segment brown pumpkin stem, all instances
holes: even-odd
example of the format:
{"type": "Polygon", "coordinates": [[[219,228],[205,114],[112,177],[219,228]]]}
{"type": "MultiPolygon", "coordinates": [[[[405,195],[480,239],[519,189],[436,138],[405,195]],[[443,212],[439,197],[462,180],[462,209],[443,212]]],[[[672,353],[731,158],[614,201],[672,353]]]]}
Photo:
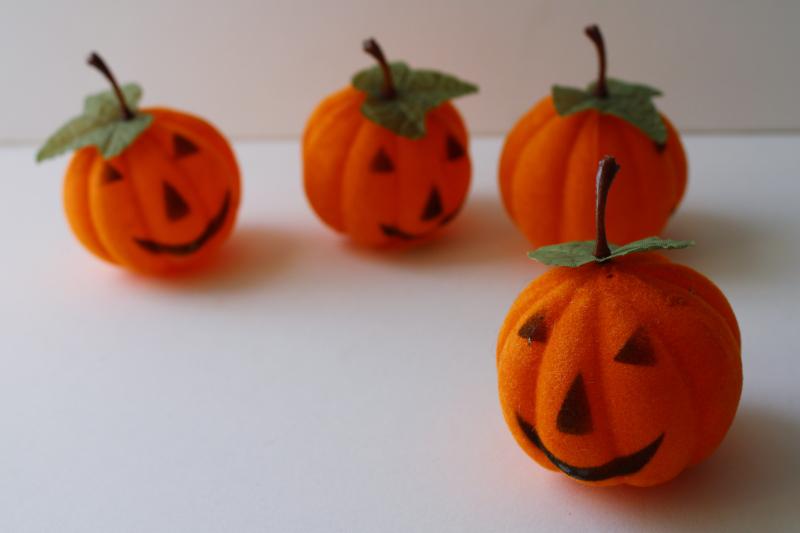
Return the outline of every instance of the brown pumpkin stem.
{"type": "Polygon", "coordinates": [[[606,235],[605,218],[605,213],[608,193],[615,177],[620,167],[612,156],[605,156],[599,163],[596,179],[596,239],[595,248],[593,255],[598,259],[606,259],[611,253],[606,235]]]}
{"type": "Polygon", "coordinates": [[[121,90],[112,72],[105,62],[96,52],[92,52],[87,61],[88,64],[94,67],[102,73],[110,83],[119,102],[125,120],[130,120],[136,117],[135,115],[129,107],[121,90]]]}
{"type": "Polygon", "coordinates": [[[363,46],[363,50],[377,61],[383,73],[383,83],[381,91],[382,95],[385,99],[392,99],[396,97],[396,90],[390,67],[380,46],[373,37],[364,41],[363,46]]]}
{"type": "Polygon", "coordinates": [[[608,91],[606,79],[606,54],[603,36],[598,25],[594,24],[585,28],[585,33],[594,43],[598,53],[599,67],[599,71],[597,80],[594,91],[594,96],[601,98],[608,98],[608,91]]]}

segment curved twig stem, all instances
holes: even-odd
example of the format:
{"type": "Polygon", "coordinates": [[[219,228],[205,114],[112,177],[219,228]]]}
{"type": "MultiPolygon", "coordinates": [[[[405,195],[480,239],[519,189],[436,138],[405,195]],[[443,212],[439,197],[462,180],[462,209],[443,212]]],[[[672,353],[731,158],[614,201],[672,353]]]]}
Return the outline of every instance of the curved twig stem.
{"type": "Polygon", "coordinates": [[[585,27],[585,32],[595,45],[598,53],[599,67],[598,77],[595,88],[594,95],[599,98],[608,98],[608,91],[606,79],[606,54],[603,36],[597,24],[585,27]]]}
{"type": "Polygon", "coordinates": [[[130,109],[120,88],[112,72],[105,62],[96,52],[92,52],[87,61],[88,64],[94,67],[102,73],[111,84],[120,105],[125,120],[130,120],[135,117],[135,113],[130,109]]]}
{"type": "Polygon", "coordinates": [[[380,46],[373,37],[364,41],[363,46],[363,50],[377,61],[383,73],[383,84],[381,92],[384,99],[392,99],[397,95],[391,70],[380,46]]]}
{"type": "Polygon", "coordinates": [[[595,248],[593,255],[598,259],[606,259],[611,253],[606,234],[605,219],[605,215],[608,193],[615,177],[620,167],[612,156],[606,156],[599,162],[596,180],[596,239],[595,248]]]}

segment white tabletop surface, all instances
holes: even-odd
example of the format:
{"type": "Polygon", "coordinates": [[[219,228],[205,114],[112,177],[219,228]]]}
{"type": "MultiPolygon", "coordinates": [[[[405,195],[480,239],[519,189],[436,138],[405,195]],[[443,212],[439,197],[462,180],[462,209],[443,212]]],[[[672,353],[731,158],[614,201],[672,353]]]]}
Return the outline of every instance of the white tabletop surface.
{"type": "Polygon", "coordinates": [[[243,169],[245,192],[237,230],[210,271],[176,282],[141,278],[97,261],[80,247],[65,225],[60,198],[64,159],[35,167],[32,147],[0,148],[0,172],[6,185],[0,213],[0,240],[4,247],[0,277],[0,532],[85,532],[436,531],[758,531],[798,529],[800,509],[800,136],[726,137],[691,136],[686,139],[690,162],[690,190],[664,236],[696,239],[697,247],[670,255],[710,276],[728,294],[743,332],[744,389],[738,415],[725,441],[711,459],[661,488],[592,489],[539,468],[517,447],[503,421],[497,398],[494,347],[498,327],[519,290],[544,270],[524,257],[528,246],[503,213],[494,183],[499,139],[473,141],[474,185],[464,213],[437,243],[405,253],[374,253],[353,248],[318,222],[307,206],[301,188],[297,142],[243,143],[235,145],[243,169]]]}

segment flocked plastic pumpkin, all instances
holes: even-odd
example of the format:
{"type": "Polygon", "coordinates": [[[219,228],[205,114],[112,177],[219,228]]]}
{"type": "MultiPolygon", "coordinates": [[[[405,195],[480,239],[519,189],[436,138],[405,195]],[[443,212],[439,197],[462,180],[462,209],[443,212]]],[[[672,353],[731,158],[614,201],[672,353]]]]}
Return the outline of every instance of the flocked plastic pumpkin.
{"type": "Polygon", "coordinates": [[[722,293],[707,277],[649,250],[684,247],[692,243],[667,241],[652,237],[620,247],[607,244],[602,222],[606,195],[617,167],[613,159],[604,160],[598,173],[598,239],[544,247],[530,255],[550,265],[560,265],[535,280],[517,297],[499,333],[497,356],[500,401],[505,419],[520,447],[539,464],[587,484],[648,486],[667,482],[688,466],[706,459],[720,443],[734,418],[742,387],[739,329],[733,311],[722,293]]]}
{"type": "Polygon", "coordinates": [[[377,60],[378,65],[355,74],[351,85],[331,95],[321,102],[308,121],[302,143],[304,182],[307,198],[314,211],[331,228],[349,235],[356,243],[373,246],[407,245],[424,241],[458,214],[468,192],[471,172],[467,130],[459,113],[449,100],[476,91],[475,86],[439,72],[411,69],[403,62],[388,63],[375,40],[367,40],[363,49],[377,60]]]}
{"type": "Polygon", "coordinates": [[[77,149],[69,164],[64,185],[64,203],[71,228],[83,245],[100,258],[143,273],[168,274],[193,268],[207,261],[226,239],[234,227],[240,196],[240,175],[235,157],[227,141],[211,124],[193,115],[165,108],[136,109],[142,90],[135,84],[118,85],[109,69],[98,55],[92,54],[88,62],[105,75],[114,89],[87,98],[83,114],[68,122],[47,141],[37,155],[38,161],[77,149]]]}
{"type": "Polygon", "coordinates": [[[585,30],[597,47],[600,65],[598,79],[585,90],[554,85],[550,96],[543,99],[521,118],[506,138],[499,165],[499,184],[505,208],[517,226],[533,245],[538,246],[573,240],[592,239],[594,229],[591,206],[594,201],[593,165],[605,154],[613,152],[622,166],[615,194],[608,206],[608,230],[610,238],[618,242],[627,242],[660,233],[683,196],[687,178],[686,156],[677,132],[668,119],[654,107],[652,98],[661,94],[659,90],[606,77],[606,55],[602,35],[596,25],[585,30]]]}

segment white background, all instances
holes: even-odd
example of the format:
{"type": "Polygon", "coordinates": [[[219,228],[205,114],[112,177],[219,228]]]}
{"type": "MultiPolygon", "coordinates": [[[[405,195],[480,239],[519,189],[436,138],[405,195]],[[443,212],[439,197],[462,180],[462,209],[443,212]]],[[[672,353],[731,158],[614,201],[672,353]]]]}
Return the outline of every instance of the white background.
{"type": "Polygon", "coordinates": [[[800,108],[797,104],[800,2],[789,0],[613,0],[591,1],[557,0],[232,0],[42,1],[0,0],[0,64],[4,72],[0,92],[0,141],[42,140],[67,118],[79,112],[82,99],[89,92],[106,89],[105,81],[83,63],[90,50],[101,51],[122,80],[140,81],[145,90],[144,103],[168,105],[198,113],[214,121],[231,137],[292,137],[298,135],[312,109],[323,96],[348,83],[352,74],[373,61],[360,50],[361,39],[375,35],[383,44],[389,59],[404,59],[413,65],[450,71],[480,85],[482,93],[458,100],[473,133],[504,134],[523,111],[544,95],[555,82],[582,86],[596,77],[596,53],[581,29],[592,21],[602,25],[609,47],[610,75],[651,84],[666,92],[659,104],[682,130],[800,130],[800,108]]]}
{"type": "Polygon", "coordinates": [[[743,332],[744,389],[740,409],[727,438],[711,459],[664,486],[648,490],[587,488],[538,467],[519,450],[503,422],[497,398],[494,344],[498,328],[514,297],[542,268],[524,258],[528,246],[506,217],[496,193],[496,167],[501,137],[473,137],[474,186],[464,211],[438,242],[404,254],[383,254],[356,249],[318,223],[302,196],[297,136],[314,104],[370,61],[358,50],[362,37],[377,35],[391,57],[451,71],[481,84],[482,93],[459,101],[473,133],[501,134],[555,81],[582,85],[595,75],[595,54],[580,28],[599,21],[608,37],[612,75],[647,82],[667,91],[660,105],[684,131],[799,130],[799,3],[790,1],[558,2],[553,0],[463,1],[141,1],[1,2],[0,143],[20,145],[0,148],[0,172],[7,184],[0,208],[0,529],[3,533],[349,531],[778,531],[795,529],[800,521],[800,388],[798,308],[800,136],[686,136],[691,171],[688,194],[664,236],[696,239],[697,247],[670,255],[710,276],[730,298],[743,332]],[[209,118],[235,139],[245,188],[238,227],[211,269],[183,280],[159,281],[135,276],[92,259],[68,231],[61,207],[62,160],[34,166],[35,143],[79,109],[83,95],[106,86],[82,61],[92,48],[103,53],[123,80],[138,80],[145,87],[145,101],[189,109],[209,118]]]}

